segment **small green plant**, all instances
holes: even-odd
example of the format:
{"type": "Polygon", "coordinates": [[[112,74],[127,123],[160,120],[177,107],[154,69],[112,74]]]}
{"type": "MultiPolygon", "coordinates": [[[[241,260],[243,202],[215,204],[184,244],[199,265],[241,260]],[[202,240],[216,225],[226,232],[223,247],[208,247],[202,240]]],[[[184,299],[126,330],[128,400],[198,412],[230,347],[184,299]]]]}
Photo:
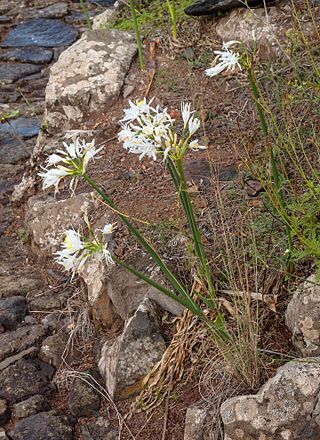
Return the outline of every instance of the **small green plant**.
{"type": "Polygon", "coordinates": [[[134,0],[129,0],[131,14],[133,25],[135,32],[137,45],[138,47],[138,51],[140,67],[142,70],[144,67],[144,62],[142,46],[141,39],[139,24],[138,24],[136,11],[135,7],[134,0]]]}
{"type": "Polygon", "coordinates": [[[93,29],[92,24],[89,13],[85,0],[80,0],[81,7],[86,20],[87,25],[89,30],[92,31],[93,29]]]}
{"type": "Polygon", "coordinates": [[[0,114],[0,123],[10,122],[8,121],[11,119],[13,119],[19,116],[20,112],[19,110],[13,110],[15,111],[8,112],[4,112],[0,114]]]}
{"type": "Polygon", "coordinates": [[[167,5],[170,16],[172,23],[172,27],[173,27],[172,31],[172,35],[175,40],[177,37],[177,24],[176,9],[175,0],[166,0],[167,5]]]}

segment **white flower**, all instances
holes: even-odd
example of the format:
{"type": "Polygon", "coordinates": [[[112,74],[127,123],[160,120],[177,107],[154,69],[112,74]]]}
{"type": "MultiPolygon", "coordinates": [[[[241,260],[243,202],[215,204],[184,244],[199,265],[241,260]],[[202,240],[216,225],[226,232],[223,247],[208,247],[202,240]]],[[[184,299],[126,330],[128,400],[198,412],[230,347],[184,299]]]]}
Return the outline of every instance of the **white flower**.
{"type": "Polygon", "coordinates": [[[191,103],[187,102],[188,103],[181,103],[181,113],[184,124],[184,128],[186,128],[187,125],[190,118],[190,117],[194,111],[191,111],[191,103]]]}
{"type": "Polygon", "coordinates": [[[190,137],[191,136],[199,129],[200,125],[200,120],[196,118],[193,116],[191,116],[188,122],[188,128],[190,137]]]}
{"type": "Polygon", "coordinates": [[[132,121],[136,119],[143,114],[145,114],[149,113],[150,109],[150,105],[154,98],[152,98],[148,105],[146,98],[142,99],[144,100],[135,101],[137,102],[135,103],[130,100],[129,101],[130,108],[124,110],[125,114],[124,118],[120,121],[132,121]]]}
{"type": "Polygon", "coordinates": [[[104,235],[111,234],[113,231],[114,230],[114,226],[111,224],[106,224],[102,230],[101,230],[104,235]]]}
{"type": "Polygon", "coordinates": [[[198,140],[196,140],[192,141],[189,145],[190,149],[194,150],[192,151],[197,151],[202,150],[207,148],[206,146],[202,145],[199,144],[198,140]]]}
{"type": "Polygon", "coordinates": [[[77,262],[77,258],[76,254],[71,254],[67,253],[64,251],[60,251],[56,253],[57,257],[56,256],[55,261],[59,264],[63,266],[66,271],[73,270],[74,270],[77,262]]]}
{"type": "Polygon", "coordinates": [[[63,245],[64,249],[66,253],[72,254],[79,251],[79,250],[83,249],[84,246],[79,233],[73,230],[74,229],[70,229],[65,231],[65,237],[63,245]]]}
{"type": "Polygon", "coordinates": [[[104,256],[107,266],[108,265],[114,264],[114,262],[111,255],[110,251],[106,248],[107,244],[103,249],[102,252],[104,256]]]}
{"type": "MultiPolygon", "coordinates": [[[[85,174],[88,163],[96,154],[100,152],[103,147],[96,149],[94,140],[88,143],[76,139],[74,143],[68,144],[64,142],[63,143],[65,150],[57,150],[57,152],[49,156],[46,162],[48,167],[51,165],[55,168],[44,168],[44,172],[37,174],[44,179],[43,186],[43,190],[51,186],[55,186],[57,192],[60,180],[64,177],[69,175],[74,177],[85,174]]],[[[70,188],[71,188],[74,180],[71,181],[70,188]]]]}
{"type": "Polygon", "coordinates": [[[225,70],[229,71],[230,70],[234,71],[236,65],[241,71],[241,66],[239,62],[240,54],[236,52],[234,52],[228,49],[233,45],[239,43],[238,41],[230,41],[222,45],[222,52],[218,50],[214,52],[217,56],[214,61],[215,66],[211,68],[205,70],[206,75],[210,77],[216,76],[220,73],[225,70]]]}
{"type": "Polygon", "coordinates": [[[67,169],[63,167],[57,167],[59,168],[54,168],[47,170],[45,169],[46,172],[38,173],[39,176],[43,178],[43,189],[46,189],[52,186],[55,186],[57,191],[60,180],[64,177],[71,174],[70,170],[67,169]]]}

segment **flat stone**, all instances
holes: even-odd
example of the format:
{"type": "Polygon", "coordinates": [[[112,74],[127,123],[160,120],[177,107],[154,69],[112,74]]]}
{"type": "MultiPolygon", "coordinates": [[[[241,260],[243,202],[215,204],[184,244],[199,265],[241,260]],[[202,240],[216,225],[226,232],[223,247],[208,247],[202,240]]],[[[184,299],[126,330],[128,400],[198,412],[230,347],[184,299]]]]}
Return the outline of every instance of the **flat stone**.
{"type": "Polygon", "coordinates": [[[0,299],[0,324],[6,328],[10,330],[15,330],[20,322],[23,320],[28,310],[25,298],[22,296],[14,296],[4,299],[0,299]]]}
{"type": "Polygon", "coordinates": [[[4,333],[0,335],[0,361],[4,360],[7,357],[11,356],[28,348],[35,345],[43,340],[46,334],[46,329],[42,325],[36,324],[38,325],[26,326],[22,327],[14,331],[4,333]]]}
{"type": "Polygon", "coordinates": [[[35,198],[29,199],[28,205],[28,209],[26,217],[26,224],[31,236],[32,242],[32,246],[34,250],[43,255],[51,255],[60,249],[63,239],[63,233],[66,229],[73,228],[77,229],[84,224],[84,214],[89,214],[97,207],[99,203],[94,193],[85,193],[63,200],[57,201],[54,199],[39,200],[35,198]]]}
{"type": "Polygon", "coordinates": [[[107,417],[99,417],[81,426],[81,430],[82,440],[117,440],[119,437],[118,431],[111,425],[111,423],[107,417]]]}
{"type": "Polygon", "coordinates": [[[73,427],[66,416],[58,415],[54,410],[49,412],[43,412],[23,419],[17,423],[13,430],[9,432],[10,439],[15,440],[73,440],[73,427]]]}
{"type": "Polygon", "coordinates": [[[20,13],[20,17],[26,19],[41,18],[45,19],[54,18],[61,18],[68,14],[68,7],[66,3],[62,2],[58,2],[41,9],[35,8],[27,8],[23,11],[20,13]]]}
{"type": "MultiPolygon", "coordinates": [[[[0,426],[5,425],[10,419],[11,413],[10,408],[6,400],[2,399],[0,399],[0,426]]],[[[1,436],[0,438],[1,440],[1,436]]]]}
{"type": "Polygon", "coordinates": [[[30,63],[41,64],[50,62],[53,56],[52,50],[39,47],[25,47],[21,48],[11,49],[4,50],[0,52],[0,60],[9,61],[17,61],[26,63],[30,63]]]}
{"type": "Polygon", "coordinates": [[[132,34],[117,30],[108,29],[84,33],[80,40],[63,52],[56,63],[51,67],[49,80],[46,90],[46,110],[45,119],[48,124],[49,133],[65,132],[76,124],[77,126],[88,117],[88,112],[92,112],[103,105],[108,107],[115,102],[121,92],[125,78],[137,49],[136,41],[132,34]]]}
{"type": "Polygon", "coordinates": [[[221,405],[220,411],[224,425],[225,440],[258,440],[262,439],[269,440],[301,440],[306,439],[319,440],[320,424],[319,416],[320,408],[319,402],[320,394],[320,358],[306,358],[289,362],[277,370],[276,374],[263,385],[256,395],[250,395],[234,397],[227,400],[221,405]]]}
{"type": "Polygon", "coordinates": [[[16,354],[7,358],[0,362],[0,372],[4,370],[15,363],[19,360],[23,358],[33,358],[38,354],[39,350],[39,348],[33,346],[29,348],[19,352],[16,354]]]}
{"type": "Polygon", "coordinates": [[[78,38],[78,32],[74,27],[65,24],[62,20],[54,19],[48,19],[40,18],[27,21],[19,25],[10,32],[3,42],[1,46],[5,48],[8,47],[15,47],[34,46],[51,47],[66,46],[71,44],[78,38]]]}
{"type": "Polygon", "coordinates": [[[25,160],[29,158],[31,154],[31,148],[25,142],[14,137],[11,137],[0,131],[0,163],[5,164],[15,164],[22,160],[25,160]]]}
{"type": "Polygon", "coordinates": [[[41,66],[33,64],[23,63],[13,63],[9,62],[5,63],[0,61],[0,82],[11,82],[16,80],[41,71],[41,66]]]}
{"type": "Polygon", "coordinates": [[[54,368],[47,364],[39,360],[29,359],[31,360],[21,359],[21,360],[10,366],[0,373],[0,381],[1,385],[0,392],[0,397],[6,399],[11,403],[15,403],[28,398],[36,394],[43,394],[52,390],[52,387],[50,383],[54,372],[54,368]]]}
{"type": "Polygon", "coordinates": [[[38,291],[42,287],[42,283],[40,279],[29,276],[24,276],[20,274],[18,275],[6,275],[4,274],[0,276],[0,298],[4,298],[9,297],[15,295],[25,295],[32,292],[38,291]]]}
{"type": "MultiPolygon", "coordinates": [[[[245,4],[240,0],[198,0],[184,10],[187,15],[195,16],[210,15],[214,14],[218,12],[223,12],[239,7],[250,6],[263,5],[262,0],[247,0],[245,4]]],[[[265,1],[269,2],[272,0],[267,0],[265,1]]]]}
{"type": "Polygon", "coordinates": [[[60,367],[62,360],[64,353],[66,358],[68,353],[65,353],[66,346],[68,341],[68,337],[65,333],[61,332],[53,335],[48,336],[42,343],[38,357],[42,360],[52,365],[57,369],[60,367]]]}
{"type": "Polygon", "coordinates": [[[93,29],[96,30],[103,29],[115,23],[120,14],[120,8],[118,2],[116,2],[113,7],[107,8],[100,14],[96,15],[93,19],[93,29]]]}
{"type": "Polygon", "coordinates": [[[50,407],[48,403],[46,398],[42,395],[37,394],[24,401],[16,403],[13,407],[13,417],[17,419],[21,419],[44,411],[49,411],[50,407]]]}
{"type": "Polygon", "coordinates": [[[78,418],[83,417],[91,417],[97,415],[100,408],[101,402],[100,396],[94,388],[87,381],[91,382],[89,376],[85,381],[80,378],[75,378],[71,386],[69,394],[69,399],[68,403],[70,411],[74,416],[78,418]]]}
{"type": "Polygon", "coordinates": [[[39,131],[41,126],[41,122],[36,118],[29,118],[21,117],[14,119],[10,120],[10,123],[6,123],[0,124],[0,131],[4,133],[11,134],[15,134],[23,138],[29,138],[37,135],[39,131]]]}
{"type": "Polygon", "coordinates": [[[100,373],[104,380],[109,394],[114,399],[125,399],[140,392],[143,379],[146,375],[162,357],[166,347],[164,339],[161,333],[160,324],[157,308],[151,300],[145,299],[133,316],[126,322],[122,335],[112,340],[107,340],[102,347],[98,363],[100,373]]]}
{"type": "Polygon", "coordinates": [[[43,292],[39,293],[34,296],[30,295],[29,304],[30,311],[53,311],[62,310],[66,306],[69,295],[69,291],[55,292],[56,293],[50,292],[43,292]]]}
{"type": "Polygon", "coordinates": [[[12,18],[9,16],[5,15],[1,15],[0,18],[0,23],[3,24],[8,23],[10,22],[12,18]]]}

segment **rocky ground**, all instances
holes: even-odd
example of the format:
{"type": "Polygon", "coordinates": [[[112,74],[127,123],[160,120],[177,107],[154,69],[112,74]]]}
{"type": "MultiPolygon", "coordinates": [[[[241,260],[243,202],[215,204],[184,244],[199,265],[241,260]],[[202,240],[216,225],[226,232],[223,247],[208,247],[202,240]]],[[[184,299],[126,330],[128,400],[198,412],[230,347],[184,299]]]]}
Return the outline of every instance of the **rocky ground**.
{"type": "MultiPolygon", "coordinates": [[[[89,9],[93,17],[103,12],[103,19],[97,17],[94,33],[88,33],[79,2],[29,1],[17,4],[9,0],[0,5],[1,19],[0,82],[0,438],[14,440],[122,439],[217,440],[217,430],[212,428],[212,420],[218,416],[213,407],[199,398],[198,379],[186,374],[188,382],[177,398],[172,396],[151,414],[135,414],[125,419],[146,375],[168,350],[175,350],[171,342],[174,316],[180,316],[184,311],[155,290],[136,281],[135,277],[118,267],[108,270],[101,261],[89,260],[77,279],[70,280],[52,261],[52,254],[60,248],[61,230],[83,224],[83,214],[95,219],[95,229],[115,219],[114,213],[101,205],[88,186],[80,183],[72,198],[66,186],[56,196],[50,191],[42,192],[36,174],[46,155],[76,130],[88,137],[94,136],[98,144],[106,145],[91,174],[113,196],[123,211],[151,225],[152,233],[169,264],[178,268],[185,264],[176,232],[184,223],[165,169],[153,163],[139,164],[114,141],[119,120],[129,97],[141,97],[150,88],[161,104],[178,113],[181,97],[200,104],[201,118],[209,127],[200,134],[209,146],[208,153],[191,156],[185,165],[190,191],[200,193],[194,201],[200,214],[212,203],[217,185],[239,203],[248,196],[253,207],[260,204],[258,182],[243,179],[240,159],[233,154],[228,128],[240,127],[251,140],[259,131],[243,78],[228,81],[225,78],[213,84],[194,68],[199,63],[203,69],[203,51],[185,45],[171,46],[169,56],[167,39],[161,43],[157,55],[157,75],[150,83],[154,61],[151,42],[146,75],[141,75],[135,60],[136,44],[133,35],[118,30],[100,29],[101,22],[113,20],[114,14],[120,13],[106,1],[92,2],[89,9]],[[19,110],[18,118],[6,117],[13,111],[19,110]]],[[[233,397],[222,404],[221,413],[226,440],[319,440],[319,289],[313,277],[297,290],[286,312],[287,325],[292,333],[295,352],[313,360],[290,361],[277,371],[256,394],[233,397]]],[[[189,29],[192,44],[201,38],[206,50],[212,49],[219,39],[244,39],[252,36],[252,27],[257,31],[261,57],[279,56],[278,48],[272,39],[270,27],[261,27],[264,10],[260,8],[253,19],[244,9],[237,9],[218,20],[214,32],[209,31],[212,22],[196,22],[189,29]]],[[[120,224],[112,245],[116,255],[133,262],[150,275],[160,277],[150,260],[134,246],[132,240],[120,224]]],[[[278,8],[269,9],[274,28],[281,36],[289,25],[287,2],[282,2],[278,8]]],[[[188,316],[181,330],[188,353],[200,343],[182,332],[196,325],[188,316]]],[[[279,313],[271,316],[286,341],[290,338],[279,313]]],[[[278,341],[268,341],[268,349],[292,349],[288,341],[279,348],[278,341]]],[[[214,244],[208,228],[199,217],[209,247],[214,244]]],[[[175,352],[173,359],[184,356],[193,375],[190,360],[185,353],[175,352]]]]}

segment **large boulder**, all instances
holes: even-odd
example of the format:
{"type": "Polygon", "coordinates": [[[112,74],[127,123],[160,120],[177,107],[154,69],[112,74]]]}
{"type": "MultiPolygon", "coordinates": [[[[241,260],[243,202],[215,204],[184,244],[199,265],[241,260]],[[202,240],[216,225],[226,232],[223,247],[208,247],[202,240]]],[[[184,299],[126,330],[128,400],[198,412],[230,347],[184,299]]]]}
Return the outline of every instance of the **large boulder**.
{"type": "Polygon", "coordinates": [[[312,275],[296,290],[287,308],[286,315],[286,323],[292,334],[292,341],[295,346],[303,356],[320,356],[320,286],[317,281],[315,275],[312,275]]]}
{"type": "Polygon", "coordinates": [[[122,335],[112,340],[107,340],[102,347],[98,363],[100,374],[104,378],[108,392],[113,399],[125,399],[140,392],[143,379],[146,375],[162,357],[166,347],[165,341],[161,333],[160,324],[157,309],[152,301],[146,299],[139,307],[134,315],[126,322],[122,335]]]}
{"type": "MultiPolygon", "coordinates": [[[[88,300],[91,306],[93,319],[95,323],[96,328],[111,327],[119,316],[123,320],[129,319],[145,298],[149,298],[153,300],[157,303],[164,309],[175,315],[180,315],[183,311],[183,307],[173,300],[167,297],[155,288],[140,280],[128,270],[118,266],[107,267],[102,259],[96,258],[90,258],[86,262],[80,269],[80,275],[87,286],[88,292],[88,300]]],[[[151,259],[147,256],[137,254],[125,262],[161,283],[161,277],[158,271],[155,269],[151,259]]]]}
{"type": "Polygon", "coordinates": [[[251,10],[252,9],[236,9],[226,16],[219,19],[216,25],[216,32],[221,39],[226,42],[231,40],[235,40],[250,46],[254,43],[257,47],[259,58],[267,61],[277,58],[284,53],[278,42],[285,38],[285,32],[289,29],[291,22],[288,18],[288,13],[282,13],[277,7],[272,7],[268,9],[268,17],[266,18],[265,10],[263,8],[251,10]]]}
{"type": "Polygon", "coordinates": [[[275,376],[267,381],[256,395],[249,395],[230,398],[221,405],[221,414],[224,425],[225,435],[225,440],[318,440],[320,431],[320,357],[311,359],[302,359],[290,362],[279,368],[275,376]]]}
{"type": "Polygon", "coordinates": [[[98,206],[98,201],[94,193],[85,193],[63,200],[57,201],[53,199],[41,200],[31,198],[28,203],[28,209],[26,219],[27,228],[31,236],[33,249],[42,255],[51,255],[55,252],[60,249],[63,238],[63,234],[66,229],[73,228],[77,230],[79,226],[84,225],[84,215],[88,214],[98,206]]]}
{"type": "Polygon", "coordinates": [[[63,132],[71,128],[74,123],[78,129],[80,123],[86,120],[88,112],[95,111],[103,105],[109,105],[114,102],[120,93],[126,75],[137,49],[134,36],[129,33],[107,29],[84,33],[79,40],[60,55],[59,59],[51,68],[50,76],[46,91],[46,111],[45,118],[47,122],[49,132],[55,134],[56,131],[63,132]]]}

